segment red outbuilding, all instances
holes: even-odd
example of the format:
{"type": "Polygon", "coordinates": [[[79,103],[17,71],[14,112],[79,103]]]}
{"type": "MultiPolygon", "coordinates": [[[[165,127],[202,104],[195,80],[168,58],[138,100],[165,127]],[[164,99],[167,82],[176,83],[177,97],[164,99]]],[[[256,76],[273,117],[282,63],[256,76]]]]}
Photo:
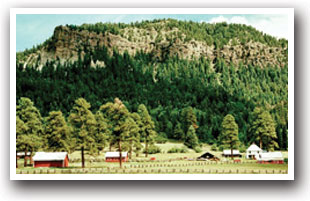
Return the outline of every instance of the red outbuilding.
{"type": "MultiPolygon", "coordinates": [[[[120,152],[107,152],[105,155],[105,161],[108,162],[119,162],[120,160],[120,152]]],[[[127,162],[128,160],[128,156],[127,152],[122,152],[122,162],[127,162]]]]}
{"type": "Polygon", "coordinates": [[[68,167],[69,161],[68,153],[66,152],[36,152],[36,153],[33,158],[34,166],[35,167],[68,167]]]}

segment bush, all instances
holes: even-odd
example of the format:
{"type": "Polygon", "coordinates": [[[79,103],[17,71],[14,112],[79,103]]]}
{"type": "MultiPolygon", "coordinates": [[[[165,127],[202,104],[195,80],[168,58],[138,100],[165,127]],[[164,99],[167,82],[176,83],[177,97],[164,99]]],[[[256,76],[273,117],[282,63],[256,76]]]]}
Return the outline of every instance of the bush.
{"type": "Polygon", "coordinates": [[[195,147],[194,150],[197,154],[198,153],[202,152],[201,148],[197,147],[195,147]]]}
{"type": "Polygon", "coordinates": [[[213,151],[217,151],[218,150],[216,144],[213,144],[211,147],[212,152],[213,151]]]}
{"type": "Polygon", "coordinates": [[[224,146],[222,145],[221,145],[217,148],[219,148],[219,151],[223,151],[224,150],[224,146]]]}
{"type": "Polygon", "coordinates": [[[185,147],[180,148],[174,147],[172,147],[174,148],[169,149],[167,153],[187,153],[188,151],[189,150],[185,147]]]}
{"type": "Polygon", "coordinates": [[[284,162],[287,163],[288,163],[288,158],[284,158],[284,162]]]}
{"type": "Polygon", "coordinates": [[[167,142],[168,140],[168,139],[165,133],[162,132],[158,134],[155,138],[156,143],[163,144],[167,142]]]}
{"type": "Polygon", "coordinates": [[[243,145],[240,147],[239,148],[240,153],[245,153],[246,151],[246,147],[243,145]]]}
{"type": "MultiPolygon", "coordinates": [[[[161,153],[161,150],[158,146],[152,145],[148,147],[148,154],[154,154],[161,153]]],[[[144,155],[146,152],[145,148],[143,151],[144,155]]]]}

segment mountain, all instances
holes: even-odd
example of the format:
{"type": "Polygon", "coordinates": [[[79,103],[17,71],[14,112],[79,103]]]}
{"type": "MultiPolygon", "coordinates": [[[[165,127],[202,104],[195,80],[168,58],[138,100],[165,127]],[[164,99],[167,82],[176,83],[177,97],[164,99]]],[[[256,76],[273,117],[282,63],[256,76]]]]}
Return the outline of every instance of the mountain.
{"type": "MultiPolygon", "coordinates": [[[[213,24],[186,22],[169,19],[167,20],[157,20],[150,22],[144,22],[132,24],[104,24],[100,23],[92,25],[86,24],[79,26],[70,25],[64,26],[59,26],[55,28],[53,36],[44,43],[19,59],[19,61],[25,65],[32,65],[40,60],[41,67],[48,60],[56,60],[58,57],[61,62],[68,61],[77,61],[79,53],[83,57],[88,50],[93,50],[98,46],[107,46],[111,54],[114,47],[121,53],[127,51],[130,55],[134,55],[138,52],[150,53],[159,60],[169,57],[177,55],[181,58],[190,59],[203,57],[210,60],[212,64],[215,63],[217,58],[222,58],[227,63],[232,63],[236,65],[240,63],[262,67],[270,65],[282,67],[287,64],[287,41],[283,39],[279,40],[258,31],[251,27],[243,25],[221,23],[217,24],[213,24]]],[[[99,61],[93,61],[94,64],[99,61]]]]}
{"type": "Polygon", "coordinates": [[[213,24],[167,19],[163,20],[144,21],[129,24],[115,23],[105,23],[59,26],[55,28],[53,36],[37,47],[17,53],[16,88],[16,94],[17,100],[24,96],[30,98],[43,116],[47,116],[52,111],[61,111],[65,116],[69,115],[76,99],[83,97],[90,103],[92,112],[97,112],[101,105],[114,100],[116,96],[125,104],[129,111],[135,112],[140,104],[144,104],[149,111],[155,123],[157,133],[162,137],[180,140],[182,133],[187,133],[189,122],[194,122],[195,131],[200,141],[210,143],[218,143],[218,137],[221,132],[221,125],[224,117],[228,114],[233,115],[239,128],[239,139],[245,146],[255,141],[251,125],[255,118],[254,109],[258,107],[270,113],[276,124],[277,141],[280,149],[287,149],[288,107],[288,41],[284,39],[278,39],[245,25],[220,23],[213,24]]]}

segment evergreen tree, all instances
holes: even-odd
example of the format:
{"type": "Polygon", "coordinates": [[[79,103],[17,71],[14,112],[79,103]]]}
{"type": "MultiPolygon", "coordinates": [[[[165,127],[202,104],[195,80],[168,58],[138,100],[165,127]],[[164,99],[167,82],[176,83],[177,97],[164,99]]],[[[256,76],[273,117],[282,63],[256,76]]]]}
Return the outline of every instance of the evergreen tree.
{"type": "Polygon", "coordinates": [[[140,115],[142,123],[141,133],[145,143],[145,157],[148,157],[148,145],[153,143],[156,136],[155,125],[151,118],[145,105],[141,104],[138,107],[138,114],[140,115]]]}
{"type": "Polygon", "coordinates": [[[71,137],[70,129],[65,120],[61,111],[53,111],[49,113],[49,115],[46,120],[45,136],[47,140],[48,149],[52,151],[69,151],[69,145],[70,135],[71,137]]]}
{"type": "Polygon", "coordinates": [[[197,135],[196,135],[194,127],[191,125],[188,130],[186,134],[184,145],[190,148],[194,149],[199,145],[199,141],[197,135]]]}
{"type": "Polygon", "coordinates": [[[74,129],[74,133],[77,143],[77,144],[81,150],[81,154],[82,166],[83,169],[85,166],[85,162],[84,153],[85,149],[89,149],[91,153],[95,152],[96,145],[95,144],[95,140],[94,136],[96,132],[96,120],[93,114],[90,110],[91,105],[84,99],[80,98],[75,101],[75,104],[70,114],[69,119],[70,124],[72,125],[74,129]]]}
{"type": "Polygon", "coordinates": [[[140,132],[142,127],[143,127],[140,115],[137,113],[132,113],[131,117],[134,122],[130,133],[129,142],[130,147],[129,152],[129,157],[131,160],[132,156],[132,152],[134,147],[137,152],[136,153],[136,156],[141,148],[142,150],[142,146],[140,142],[141,135],[140,132]]]}
{"type": "Polygon", "coordinates": [[[175,127],[174,130],[174,138],[177,139],[184,140],[185,136],[184,132],[182,128],[182,126],[180,122],[177,122],[175,127]]]}
{"type": "MultiPolygon", "coordinates": [[[[25,155],[24,166],[27,166],[27,153],[29,150],[30,154],[30,162],[32,165],[32,153],[37,150],[44,145],[46,145],[46,143],[42,142],[43,137],[43,129],[42,118],[39,111],[34,105],[32,101],[28,98],[26,98],[22,97],[18,102],[18,104],[16,108],[16,114],[19,119],[23,122],[24,122],[24,126],[22,127],[29,128],[23,131],[28,131],[20,136],[19,143],[16,145],[21,145],[24,149],[25,155]]],[[[17,149],[19,149],[18,146],[17,149]]],[[[19,124],[21,123],[20,121],[19,124]]]]}
{"type": "Polygon", "coordinates": [[[95,117],[96,121],[96,125],[95,140],[95,144],[99,153],[100,150],[103,150],[104,147],[107,146],[108,142],[111,137],[111,133],[109,128],[110,126],[108,123],[107,119],[104,118],[103,114],[99,111],[97,111],[95,117]]]}
{"type": "Polygon", "coordinates": [[[16,168],[18,168],[17,154],[19,151],[23,151],[26,145],[26,143],[24,143],[24,139],[27,135],[28,129],[29,129],[25,123],[17,116],[16,119],[16,168]]]}
{"type": "Polygon", "coordinates": [[[126,107],[122,102],[122,101],[117,98],[115,98],[113,103],[110,102],[105,104],[100,107],[100,113],[101,111],[103,115],[108,121],[108,122],[111,126],[111,132],[112,136],[111,141],[117,142],[118,146],[118,150],[120,154],[120,168],[122,168],[122,143],[123,141],[127,141],[130,135],[130,131],[132,127],[135,122],[130,119],[130,114],[126,107]]]}
{"type": "Polygon", "coordinates": [[[238,136],[238,126],[234,118],[231,114],[229,114],[225,116],[222,123],[222,128],[220,137],[220,141],[223,145],[225,147],[230,148],[231,152],[231,156],[233,160],[233,149],[238,147],[240,144],[240,142],[238,136]]]}
{"type": "Polygon", "coordinates": [[[276,126],[272,117],[269,112],[260,108],[255,108],[253,113],[254,113],[255,120],[252,124],[251,129],[252,133],[257,141],[259,142],[260,148],[264,148],[268,151],[272,151],[276,148],[279,148],[277,141],[276,143],[277,136],[275,128],[276,126]]]}
{"type": "Polygon", "coordinates": [[[197,119],[192,107],[188,107],[184,109],[183,109],[181,113],[182,120],[184,127],[184,131],[187,131],[191,125],[195,129],[199,128],[198,127],[197,123],[197,119]]]}

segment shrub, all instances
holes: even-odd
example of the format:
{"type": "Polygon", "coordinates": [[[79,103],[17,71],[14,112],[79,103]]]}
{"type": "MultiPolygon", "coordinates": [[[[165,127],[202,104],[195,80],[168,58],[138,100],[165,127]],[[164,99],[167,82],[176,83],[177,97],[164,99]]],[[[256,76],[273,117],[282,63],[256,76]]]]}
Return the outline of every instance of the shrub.
{"type": "Polygon", "coordinates": [[[246,147],[243,145],[239,147],[240,154],[241,153],[245,153],[246,151],[246,147]]]}
{"type": "Polygon", "coordinates": [[[212,152],[213,151],[217,151],[217,147],[216,144],[213,144],[211,147],[212,152]]]}
{"type": "Polygon", "coordinates": [[[167,142],[168,141],[167,137],[165,133],[162,132],[158,134],[155,138],[156,143],[163,144],[167,142]]]}
{"type": "Polygon", "coordinates": [[[195,147],[194,150],[197,154],[198,153],[202,152],[201,148],[197,147],[195,147]]]}
{"type": "MultiPolygon", "coordinates": [[[[152,145],[148,147],[148,154],[154,154],[161,153],[161,150],[158,146],[152,145]]],[[[146,153],[146,151],[144,148],[143,153],[146,153]]]]}
{"type": "Polygon", "coordinates": [[[284,162],[287,163],[288,163],[288,158],[284,158],[284,162]]]}
{"type": "Polygon", "coordinates": [[[223,151],[224,150],[224,146],[222,145],[221,145],[217,148],[219,148],[219,151],[223,151]]]}
{"type": "Polygon", "coordinates": [[[188,151],[189,150],[185,147],[180,148],[174,147],[172,147],[174,148],[169,149],[167,153],[187,153],[188,151]]]}

